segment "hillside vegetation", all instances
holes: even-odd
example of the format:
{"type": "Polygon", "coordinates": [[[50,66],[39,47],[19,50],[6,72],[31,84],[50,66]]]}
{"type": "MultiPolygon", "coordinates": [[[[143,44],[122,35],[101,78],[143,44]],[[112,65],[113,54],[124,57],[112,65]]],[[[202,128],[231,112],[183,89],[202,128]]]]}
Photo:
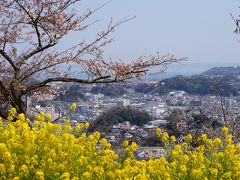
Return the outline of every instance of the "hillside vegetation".
{"type": "Polygon", "coordinates": [[[94,121],[92,127],[91,125],[91,130],[107,131],[114,125],[117,125],[118,123],[122,123],[126,121],[130,122],[130,124],[135,125],[141,126],[152,120],[152,118],[147,112],[143,112],[134,108],[128,106],[126,107],[116,107],[109,110],[105,112],[94,121]]]}
{"type": "Polygon", "coordinates": [[[214,67],[202,73],[204,75],[219,75],[224,76],[228,75],[235,76],[240,75],[240,66],[236,66],[238,67],[214,67]]]}
{"type": "Polygon", "coordinates": [[[108,84],[110,85],[100,85],[99,87],[99,85],[92,88],[91,93],[96,94],[100,93],[105,95],[107,96],[114,97],[118,97],[123,95],[127,92],[124,88],[119,85],[112,85],[108,84]]]}
{"type": "Polygon", "coordinates": [[[135,89],[137,92],[144,93],[149,93],[166,94],[172,91],[174,91],[181,90],[193,95],[205,95],[209,94],[214,95],[229,96],[234,95],[232,96],[238,95],[238,92],[239,88],[232,85],[232,81],[228,81],[230,80],[226,78],[218,79],[214,79],[206,78],[202,76],[193,76],[189,77],[181,76],[178,76],[171,78],[161,81],[156,85],[154,86],[146,84],[141,84],[136,86],[135,89]]]}

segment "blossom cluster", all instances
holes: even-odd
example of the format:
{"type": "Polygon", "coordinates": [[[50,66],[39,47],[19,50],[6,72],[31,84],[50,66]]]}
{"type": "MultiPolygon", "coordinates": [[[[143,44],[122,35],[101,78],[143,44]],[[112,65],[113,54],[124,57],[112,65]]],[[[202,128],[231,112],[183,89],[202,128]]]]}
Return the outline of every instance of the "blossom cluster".
{"type": "Polygon", "coordinates": [[[9,113],[8,122],[0,120],[0,179],[34,179],[38,180],[49,179],[115,179],[158,179],[162,180],[169,179],[240,179],[240,145],[233,144],[232,137],[228,132],[228,128],[224,127],[221,134],[218,138],[211,139],[205,134],[198,138],[199,146],[195,148],[191,147],[192,135],[187,135],[183,143],[177,144],[175,136],[169,136],[166,132],[162,132],[161,129],[156,129],[156,135],[164,141],[166,153],[165,156],[158,158],[151,156],[149,160],[138,160],[135,156],[138,146],[135,142],[124,141],[122,146],[118,148],[123,150],[120,154],[111,149],[111,145],[105,138],[101,138],[99,132],[95,132],[91,134],[87,134],[88,123],[77,124],[76,126],[71,126],[69,119],[63,125],[51,123],[51,118],[43,113],[39,114],[33,124],[29,127],[29,121],[24,114],[19,114],[17,121],[13,122],[14,117],[16,117],[16,112],[13,108],[9,113]]]}

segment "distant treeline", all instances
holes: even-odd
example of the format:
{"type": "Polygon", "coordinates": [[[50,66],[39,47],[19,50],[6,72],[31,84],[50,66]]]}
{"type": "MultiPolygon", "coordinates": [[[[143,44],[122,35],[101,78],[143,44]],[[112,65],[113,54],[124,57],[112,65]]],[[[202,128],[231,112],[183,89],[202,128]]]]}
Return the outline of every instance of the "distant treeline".
{"type": "Polygon", "coordinates": [[[143,93],[156,93],[161,95],[169,93],[171,91],[181,90],[193,95],[208,95],[206,94],[225,96],[234,96],[238,95],[239,87],[237,87],[233,85],[235,81],[238,81],[232,77],[214,78],[213,79],[204,77],[205,76],[193,76],[189,77],[181,76],[177,76],[172,78],[171,78],[161,81],[157,84],[153,85],[146,84],[139,84],[134,87],[136,92],[143,93]]]}

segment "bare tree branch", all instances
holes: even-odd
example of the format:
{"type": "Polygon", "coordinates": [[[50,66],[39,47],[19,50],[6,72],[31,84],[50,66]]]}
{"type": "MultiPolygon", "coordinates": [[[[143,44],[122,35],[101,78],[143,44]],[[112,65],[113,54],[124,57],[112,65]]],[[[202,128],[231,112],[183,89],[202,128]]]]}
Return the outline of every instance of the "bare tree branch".
{"type": "Polygon", "coordinates": [[[8,56],[6,52],[1,49],[0,48],[0,53],[10,64],[14,70],[14,71],[18,71],[19,69],[13,61],[13,60],[9,55],[8,56]]]}
{"type": "Polygon", "coordinates": [[[51,78],[48,79],[39,83],[33,85],[29,87],[22,91],[22,93],[23,95],[27,93],[35,90],[41,87],[43,87],[49,83],[54,82],[69,82],[82,83],[86,84],[99,83],[110,83],[118,81],[115,79],[111,79],[110,80],[111,76],[106,76],[102,77],[96,78],[92,80],[86,80],[74,78],[61,77],[51,78]],[[109,80],[106,80],[107,79],[109,80]]]}
{"type": "Polygon", "coordinates": [[[230,15],[232,18],[236,26],[236,29],[233,31],[236,33],[240,33],[239,19],[235,19],[233,15],[232,14],[231,12],[230,15]]]}
{"type": "Polygon", "coordinates": [[[56,45],[56,43],[52,43],[52,45],[50,42],[49,44],[43,47],[38,47],[28,54],[24,56],[23,57],[22,59],[26,60],[30,58],[36,54],[48,49],[48,48],[52,47],[56,45]]]}

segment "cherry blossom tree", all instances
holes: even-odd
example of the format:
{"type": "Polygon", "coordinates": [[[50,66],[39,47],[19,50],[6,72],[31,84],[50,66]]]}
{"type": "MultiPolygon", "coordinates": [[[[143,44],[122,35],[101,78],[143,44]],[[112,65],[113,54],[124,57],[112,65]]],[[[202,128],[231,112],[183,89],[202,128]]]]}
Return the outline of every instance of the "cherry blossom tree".
{"type": "MultiPolygon", "coordinates": [[[[109,44],[112,40],[109,36],[118,26],[132,19],[133,18],[124,19],[117,22],[110,20],[109,24],[106,29],[97,34],[94,40],[89,42],[85,39],[81,40],[76,44],[70,47],[65,47],[61,51],[57,46],[63,38],[66,38],[71,32],[82,32],[91,27],[92,23],[88,23],[88,19],[98,10],[103,6],[99,7],[94,10],[87,10],[81,13],[76,8],[81,0],[0,0],[0,96],[2,105],[7,104],[16,108],[18,113],[26,113],[26,104],[23,99],[27,95],[44,91],[49,90],[53,82],[70,82],[90,84],[91,83],[107,83],[120,82],[139,77],[149,72],[149,68],[156,66],[160,66],[159,72],[165,69],[166,65],[183,60],[175,57],[171,55],[161,56],[157,53],[155,56],[145,57],[141,56],[131,63],[124,62],[123,60],[119,61],[104,58],[103,51],[104,47],[109,44]],[[73,76],[70,70],[71,65],[81,66],[80,71],[86,74],[81,78],[77,78],[73,76]]],[[[4,112],[1,108],[1,116],[4,116],[4,112]]]]}

